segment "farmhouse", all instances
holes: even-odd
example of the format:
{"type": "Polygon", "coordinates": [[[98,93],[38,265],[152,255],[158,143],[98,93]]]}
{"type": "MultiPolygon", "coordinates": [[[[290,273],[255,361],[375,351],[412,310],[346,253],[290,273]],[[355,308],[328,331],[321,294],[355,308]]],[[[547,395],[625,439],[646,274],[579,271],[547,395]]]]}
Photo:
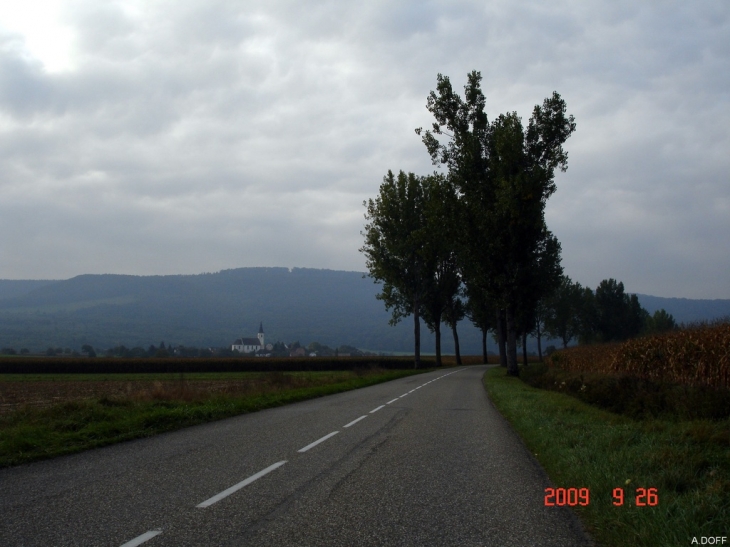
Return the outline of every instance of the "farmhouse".
{"type": "Polygon", "coordinates": [[[232,351],[237,351],[241,353],[254,353],[265,348],[263,327],[261,322],[259,330],[256,338],[239,338],[234,341],[231,347],[232,351]]]}

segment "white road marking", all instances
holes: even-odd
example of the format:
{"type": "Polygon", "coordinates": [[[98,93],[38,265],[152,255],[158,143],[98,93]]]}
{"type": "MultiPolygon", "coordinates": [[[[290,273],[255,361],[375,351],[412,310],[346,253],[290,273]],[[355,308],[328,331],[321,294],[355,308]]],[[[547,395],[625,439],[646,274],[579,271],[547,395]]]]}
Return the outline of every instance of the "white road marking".
{"type": "Polygon", "coordinates": [[[348,428],[361,420],[366,418],[367,416],[368,415],[364,415],[352,421],[343,427],[344,428],[348,428]]]}
{"type": "Polygon", "coordinates": [[[145,533],[121,545],[121,547],[136,547],[158,535],[163,532],[160,530],[153,530],[145,533]]]}
{"type": "Polygon", "coordinates": [[[272,471],[284,465],[288,461],[280,461],[264,469],[231,487],[225,490],[203,502],[197,505],[198,508],[205,508],[236,492],[240,489],[248,485],[272,471]]]}
{"type": "Polygon", "coordinates": [[[307,451],[317,445],[335,435],[339,433],[339,431],[335,431],[319,439],[299,450],[297,451],[301,453],[302,453],[307,451]]]}
{"type": "Polygon", "coordinates": [[[381,409],[385,407],[385,405],[382,405],[376,408],[369,412],[371,413],[371,414],[376,412],[381,409]]]}
{"type": "Polygon", "coordinates": [[[402,398],[408,395],[408,393],[402,395],[398,398],[402,398]]]}
{"type": "Polygon", "coordinates": [[[390,404],[398,400],[398,398],[396,398],[386,403],[386,405],[390,404]]]}

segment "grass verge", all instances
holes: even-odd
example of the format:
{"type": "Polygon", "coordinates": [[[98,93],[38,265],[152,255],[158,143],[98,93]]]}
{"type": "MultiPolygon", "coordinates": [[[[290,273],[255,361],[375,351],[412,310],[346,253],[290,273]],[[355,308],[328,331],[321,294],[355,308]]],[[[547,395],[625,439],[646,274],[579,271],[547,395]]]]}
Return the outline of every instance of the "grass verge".
{"type": "Polygon", "coordinates": [[[269,385],[255,393],[229,393],[190,397],[190,392],[156,393],[151,399],[119,398],[104,397],[79,401],[71,401],[43,409],[24,408],[0,417],[0,468],[82,451],[132,439],[151,436],[159,433],[241,414],[368,386],[427,371],[428,370],[399,370],[345,371],[338,373],[322,373],[288,375],[280,372],[271,373],[269,385]]]}
{"type": "Polygon", "coordinates": [[[702,544],[702,538],[726,537],[725,544],[730,543],[730,421],[633,419],[595,408],[564,394],[536,389],[515,378],[507,377],[504,369],[498,367],[487,372],[483,380],[491,400],[516,431],[544,468],[555,486],[565,488],[589,488],[590,505],[574,508],[589,532],[601,547],[666,547],[702,544]],[[657,506],[636,506],[637,488],[657,488],[658,499],[657,506]],[[613,490],[622,487],[625,496],[623,506],[614,506],[613,490]]]}

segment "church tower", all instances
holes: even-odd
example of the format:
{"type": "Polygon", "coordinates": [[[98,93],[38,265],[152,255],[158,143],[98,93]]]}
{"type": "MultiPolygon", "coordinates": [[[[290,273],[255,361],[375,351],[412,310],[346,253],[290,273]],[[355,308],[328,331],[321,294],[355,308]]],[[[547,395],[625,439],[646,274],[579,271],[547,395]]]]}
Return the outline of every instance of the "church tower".
{"type": "Polygon", "coordinates": [[[263,348],[265,347],[264,338],[264,333],[262,323],[261,321],[259,330],[257,336],[261,346],[263,348]]]}

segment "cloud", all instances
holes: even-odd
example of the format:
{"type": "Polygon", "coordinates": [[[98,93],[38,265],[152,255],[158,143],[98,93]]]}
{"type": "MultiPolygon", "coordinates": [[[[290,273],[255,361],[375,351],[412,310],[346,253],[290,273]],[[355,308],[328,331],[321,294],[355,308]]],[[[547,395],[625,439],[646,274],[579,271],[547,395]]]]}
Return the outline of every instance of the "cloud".
{"type": "Polygon", "coordinates": [[[547,6],[530,2],[228,2],[176,1],[106,3],[75,1],[62,4],[58,24],[73,34],[68,67],[49,72],[29,48],[22,30],[0,29],[0,220],[0,278],[62,278],[84,273],[191,273],[243,266],[272,265],[364,270],[361,253],[362,201],[375,195],[387,169],[427,173],[434,169],[413,128],[431,124],[424,100],[441,72],[460,90],[470,70],[481,69],[489,116],[515,109],[526,121],[534,105],[557,89],[578,121],[578,130],[568,142],[570,169],[557,177],[558,191],[548,205],[548,222],[561,241],[567,274],[590,287],[608,277],[623,279],[629,291],[669,296],[730,298],[728,138],[730,76],[729,9],[721,0],[701,4],[561,1],[547,6]]]}

